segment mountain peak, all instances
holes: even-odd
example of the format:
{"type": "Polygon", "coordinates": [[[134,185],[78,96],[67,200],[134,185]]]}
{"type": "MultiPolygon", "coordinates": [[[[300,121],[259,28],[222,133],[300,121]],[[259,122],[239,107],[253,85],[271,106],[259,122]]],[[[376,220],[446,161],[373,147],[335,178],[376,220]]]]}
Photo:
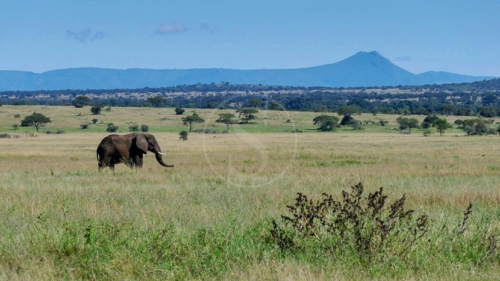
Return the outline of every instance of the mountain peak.
{"type": "Polygon", "coordinates": [[[367,52],[361,51],[360,51],[356,54],[354,55],[364,55],[377,56],[381,56],[382,58],[382,55],[378,52],[374,50],[372,51],[367,52]]]}
{"type": "MultiPolygon", "coordinates": [[[[376,51],[372,51],[368,52],[361,51],[349,57],[338,63],[345,65],[354,66],[358,68],[369,67],[375,67],[383,69],[400,68],[394,64],[388,59],[380,54],[380,53],[376,51]]],[[[407,70],[400,69],[405,72],[407,70]]]]}
{"type": "Polygon", "coordinates": [[[188,69],[184,70],[168,69],[159,70],[147,69],[131,69],[127,71],[101,68],[91,68],[56,70],[37,74],[29,72],[0,71],[0,91],[25,90],[93,89],[109,89],[154,87],[164,87],[202,83],[213,83],[228,82],[234,84],[255,84],[311,87],[315,86],[328,87],[355,87],[413,85],[471,82],[486,79],[486,77],[473,77],[441,72],[437,73],[432,72],[416,75],[396,65],[376,51],[360,51],[350,57],[336,63],[306,68],[286,70],[281,69],[255,70],[207,69],[188,69]]]}
{"type": "Polygon", "coordinates": [[[364,60],[382,59],[388,61],[388,59],[381,55],[379,52],[375,51],[363,52],[365,51],[360,51],[358,52],[349,58],[347,59],[352,59],[352,58],[364,60]]]}

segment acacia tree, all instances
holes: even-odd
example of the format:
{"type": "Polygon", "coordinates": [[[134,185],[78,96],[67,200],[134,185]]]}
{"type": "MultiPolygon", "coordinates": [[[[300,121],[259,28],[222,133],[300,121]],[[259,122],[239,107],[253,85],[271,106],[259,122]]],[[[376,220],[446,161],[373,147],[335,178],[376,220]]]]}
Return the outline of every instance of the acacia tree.
{"type": "Polygon", "coordinates": [[[50,123],[51,122],[50,118],[47,117],[42,114],[38,113],[32,113],[34,114],[25,117],[21,122],[22,125],[30,126],[34,126],[37,132],[39,131],[39,128],[45,126],[46,123],[50,123]]]}
{"type": "Polygon", "coordinates": [[[421,127],[425,129],[426,129],[430,128],[435,120],[439,119],[438,116],[434,115],[430,115],[426,116],[426,117],[421,124],[421,127]]]}
{"type": "Polygon", "coordinates": [[[240,118],[245,122],[243,123],[248,123],[250,119],[251,120],[256,119],[256,118],[255,114],[258,113],[258,110],[254,108],[241,108],[243,109],[239,109],[235,112],[239,113],[239,118],[240,118]]]}
{"type": "Polygon", "coordinates": [[[258,108],[262,106],[263,105],[263,101],[259,99],[252,99],[247,102],[250,107],[258,108]]]}
{"type": "Polygon", "coordinates": [[[486,135],[488,132],[488,121],[482,118],[473,118],[475,119],[459,120],[455,121],[455,124],[457,124],[459,129],[462,129],[468,135],[486,135]]]}
{"type": "Polygon", "coordinates": [[[399,129],[401,130],[405,130],[408,129],[408,131],[411,135],[411,129],[414,128],[418,128],[419,126],[418,120],[414,118],[406,118],[401,116],[396,119],[396,120],[399,125],[400,125],[399,129]]]}
{"type": "Polygon", "coordinates": [[[90,99],[88,96],[81,95],[76,97],[72,104],[77,108],[81,108],[87,105],[90,105],[91,100],[90,99]]]}
{"type": "Polygon", "coordinates": [[[283,106],[282,106],[279,104],[275,102],[271,102],[270,107],[269,105],[269,110],[277,110],[282,111],[284,110],[283,106]]]}
{"type": "Polygon", "coordinates": [[[481,117],[489,118],[493,118],[498,115],[496,108],[491,106],[482,106],[478,108],[478,112],[481,117]]]}
{"type": "Polygon", "coordinates": [[[229,125],[234,123],[234,119],[235,115],[230,113],[221,113],[223,114],[219,114],[219,119],[216,120],[217,123],[221,123],[226,124],[226,133],[228,133],[229,129],[229,125]]]}
{"type": "Polygon", "coordinates": [[[152,105],[155,107],[160,107],[164,105],[167,100],[167,99],[163,97],[160,95],[155,95],[157,96],[149,97],[148,96],[147,101],[152,105]]]}
{"type": "Polygon", "coordinates": [[[354,120],[355,119],[351,116],[354,114],[360,114],[361,112],[360,108],[356,106],[343,106],[338,109],[337,113],[344,116],[341,121],[340,124],[341,125],[350,125],[354,120]]]}
{"type": "Polygon", "coordinates": [[[183,118],[182,117],[183,125],[189,125],[189,132],[192,132],[192,129],[193,123],[203,123],[205,120],[203,118],[199,117],[197,113],[193,113],[191,116],[187,116],[183,118]]]}
{"type": "Polygon", "coordinates": [[[436,128],[440,133],[440,135],[444,135],[443,134],[447,129],[452,128],[452,125],[449,123],[448,123],[446,119],[441,119],[439,118],[433,121],[433,126],[437,127],[436,128]]]}
{"type": "Polygon", "coordinates": [[[335,130],[338,126],[339,118],[335,116],[327,115],[319,115],[313,119],[313,124],[319,126],[318,130],[325,131],[331,131],[335,130]]]}

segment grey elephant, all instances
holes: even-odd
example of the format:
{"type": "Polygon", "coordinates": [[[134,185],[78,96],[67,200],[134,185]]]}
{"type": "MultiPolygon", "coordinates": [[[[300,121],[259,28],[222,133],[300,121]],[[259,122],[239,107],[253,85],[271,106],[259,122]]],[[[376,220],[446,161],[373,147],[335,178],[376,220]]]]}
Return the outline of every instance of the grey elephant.
{"type": "Polygon", "coordinates": [[[175,166],[164,163],[162,156],[163,154],[159,145],[156,139],[153,135],[144,133],[132,133],[130,134],[122,135],[114,134],[106,136],[100,143],[97,148],[96,154],[98,163],[98,171],[108,166],[113,171],[115,164],[123,163],[131,168],[142,168],[143,164],[143,155],[149,151],[155,153],[155,157],[159,164],[165,167],[173,167],[175,166]]]}

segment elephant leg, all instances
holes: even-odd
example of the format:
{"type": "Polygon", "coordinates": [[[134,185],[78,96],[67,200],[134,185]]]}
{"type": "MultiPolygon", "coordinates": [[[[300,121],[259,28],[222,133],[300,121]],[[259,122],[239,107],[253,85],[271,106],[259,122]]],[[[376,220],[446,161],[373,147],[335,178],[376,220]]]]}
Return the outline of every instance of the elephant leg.
{"type": "Polygon", "coordinates": [[[136,154],[138,155],[131,155],[129,159],[128,160],[129,166],[130,164],[130,168],[142,168],[143,161],[142,159],[142,155],[140,154],[136,154]]]}
{"type": "Polygon", "coordinates": [[[118,155],[117,158],[117,163],[123,163],[128,167],[131,169],[135,168],[134,167],[134,161],[133,157],[125,158],[120,155],[118,155]]]}
{"type": "Polygon", "coordinates": [[[103,170],[105,167],[105,165],[103,161],[102,160],[102,159],[98,161],[98,170],[99,172],[103,170]]]}
{"type": "Polygon", "coordinates": [[[138,168],[142,168],[143,164],[143,155],[141,154],[136,156],[135,157],[135,163],[138,168]]]}
{"type": "Polygon", "coordinates": [[[112,157],[108,155],[103,155],[100,159],[98,163],[98,170],[101,171],[106,167],[110,166],[112,162],[112,157]]]}
{"type": "Polygon", "coordinates": [[[129,167],[132,169],[136,167],[135,158],[134,156],[131,156],[128,161],[129,161],[129,167]]]}

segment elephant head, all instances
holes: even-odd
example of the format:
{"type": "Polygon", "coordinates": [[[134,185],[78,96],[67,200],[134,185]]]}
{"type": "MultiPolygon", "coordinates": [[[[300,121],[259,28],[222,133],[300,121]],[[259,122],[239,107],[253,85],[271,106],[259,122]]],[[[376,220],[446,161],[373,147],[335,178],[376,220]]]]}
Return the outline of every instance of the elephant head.
{"type": "Polygon", "coordinates": [[[159,164],[165,167],[173,167],[173,165],[169,165],[165,163],[164,162],[162,156],[163,154],[159,145],[156,139],[153,135],[149,134],[135,134],[135,146],[145,154],[147,154],[147,151],[151,151],[151,152],[155,153],[155,157],[159,164]]]}

